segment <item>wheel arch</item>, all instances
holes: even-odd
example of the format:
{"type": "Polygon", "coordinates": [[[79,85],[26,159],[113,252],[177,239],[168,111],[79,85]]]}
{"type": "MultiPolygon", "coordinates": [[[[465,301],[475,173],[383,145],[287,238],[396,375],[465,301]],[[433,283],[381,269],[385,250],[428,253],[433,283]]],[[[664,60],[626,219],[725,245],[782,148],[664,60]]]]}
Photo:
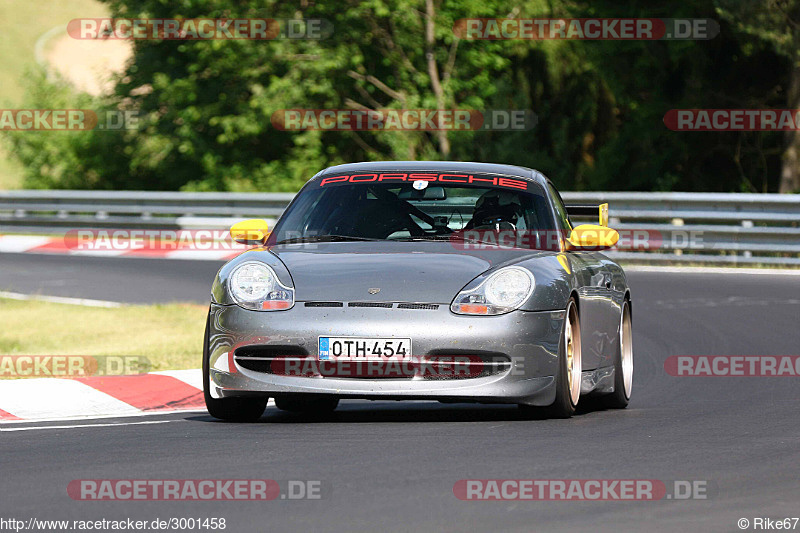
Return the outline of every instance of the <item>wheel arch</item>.
{"type": "Polygon", "coordinates": [[[567,299],[567,303],[571,298],[575,300],[575,304],[578,312],[579,318],[580,316],[581,304],[580,300],[580,296],[579,292],[576,288],[572,288],[569,295],[567,299]]]}
{"type": "Polygon", "coordinates": [[[629,288],[627,288],[624,295],[623,300],[623,305],[626,301],[628,304],[629,310],[631,318],[632,320],[633,316],[633,307],[632,303],[631,292],[629,288]]]}

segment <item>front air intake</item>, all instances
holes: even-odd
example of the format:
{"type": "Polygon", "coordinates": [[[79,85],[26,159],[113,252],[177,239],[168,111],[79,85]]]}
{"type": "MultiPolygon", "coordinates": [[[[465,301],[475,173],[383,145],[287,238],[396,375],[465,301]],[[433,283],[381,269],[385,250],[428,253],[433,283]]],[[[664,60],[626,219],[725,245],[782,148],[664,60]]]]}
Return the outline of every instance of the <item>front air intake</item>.
{"type": "Polygon", "coordinates": [[[402,303],[398,305],[398,309],[405,309],[428,310],[434,310],[438,309],[439,305],[437,304],[415,303],[402,303]]]}

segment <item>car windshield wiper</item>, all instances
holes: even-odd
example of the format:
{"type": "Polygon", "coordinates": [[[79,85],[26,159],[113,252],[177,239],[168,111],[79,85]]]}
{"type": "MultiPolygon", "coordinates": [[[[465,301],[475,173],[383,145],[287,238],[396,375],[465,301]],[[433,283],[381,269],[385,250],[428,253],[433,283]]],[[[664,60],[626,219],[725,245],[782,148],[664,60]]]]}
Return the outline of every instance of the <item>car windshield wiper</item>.
{"type": "Polygon", "coordinates": [[[414,236],[395,238],[389,240],[396,241],[402,241],[406,242],[411,241],[443,241],[450,240],[452,234],[437,234],[433,235],[426,235],[414,236]]]}
{"type": "Polygon", "coordinates": [[[377,239],[364,237],[341,235],[312,235],[286,239],[276,242],[275,245],[298,243],[329,242],[363,241],[375,241],[380,239],[377,239]]]}
{"type": "Polygon", "coordinates": [[[415,236],[406,237],[390,240],[409,242],[436,241],[453,241],[468,242],[478,244],[503,247],[504,246],[496,241],[486,241],[462,232],[454,232],[449,234],[442,234],[415,236]]]}

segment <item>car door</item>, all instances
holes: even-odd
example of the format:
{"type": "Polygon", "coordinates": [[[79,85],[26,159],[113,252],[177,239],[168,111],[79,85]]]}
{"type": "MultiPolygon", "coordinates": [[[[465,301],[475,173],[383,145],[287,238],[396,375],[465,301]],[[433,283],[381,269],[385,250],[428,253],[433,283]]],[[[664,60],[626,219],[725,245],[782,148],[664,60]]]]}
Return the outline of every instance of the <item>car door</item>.
{"type": "MultiPolygon", "coordinates": [[[[584,371],[606,366],[606,362],[613,354],[613,347],[610,343],[609,322],[609,311],[613,303],[611,298],[612,276],[606,264],[607,259],[601,254],[591,251],[574,250],[566,252],[571,256],[578,284],[579,304],[579,313],[581,325],[582,366],[584,371]]],[[[548,183],[549,188],[557,218],[556,222],[567,237],[573,228],[562,199],[556,189],[548,183]]]]}

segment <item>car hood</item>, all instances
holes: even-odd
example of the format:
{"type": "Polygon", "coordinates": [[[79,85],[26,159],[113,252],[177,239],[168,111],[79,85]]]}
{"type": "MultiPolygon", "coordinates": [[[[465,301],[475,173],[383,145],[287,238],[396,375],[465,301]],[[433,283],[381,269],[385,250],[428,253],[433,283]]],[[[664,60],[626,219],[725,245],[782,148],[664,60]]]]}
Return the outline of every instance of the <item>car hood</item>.
{"type": "Polygon", "coordinates": [[[269,249],[287,267],[295,287],[297,301],[329,301],[422,302],[448,304],[465,285],[480,274],[496,266],[514,263],[546,252],[523,250],[496,249],[475,251],[458,250],[449,242],[336,242],[274,246],[269,249]],[[376,289],[381,289],[375,294],[369,294],[376,289]]]}

